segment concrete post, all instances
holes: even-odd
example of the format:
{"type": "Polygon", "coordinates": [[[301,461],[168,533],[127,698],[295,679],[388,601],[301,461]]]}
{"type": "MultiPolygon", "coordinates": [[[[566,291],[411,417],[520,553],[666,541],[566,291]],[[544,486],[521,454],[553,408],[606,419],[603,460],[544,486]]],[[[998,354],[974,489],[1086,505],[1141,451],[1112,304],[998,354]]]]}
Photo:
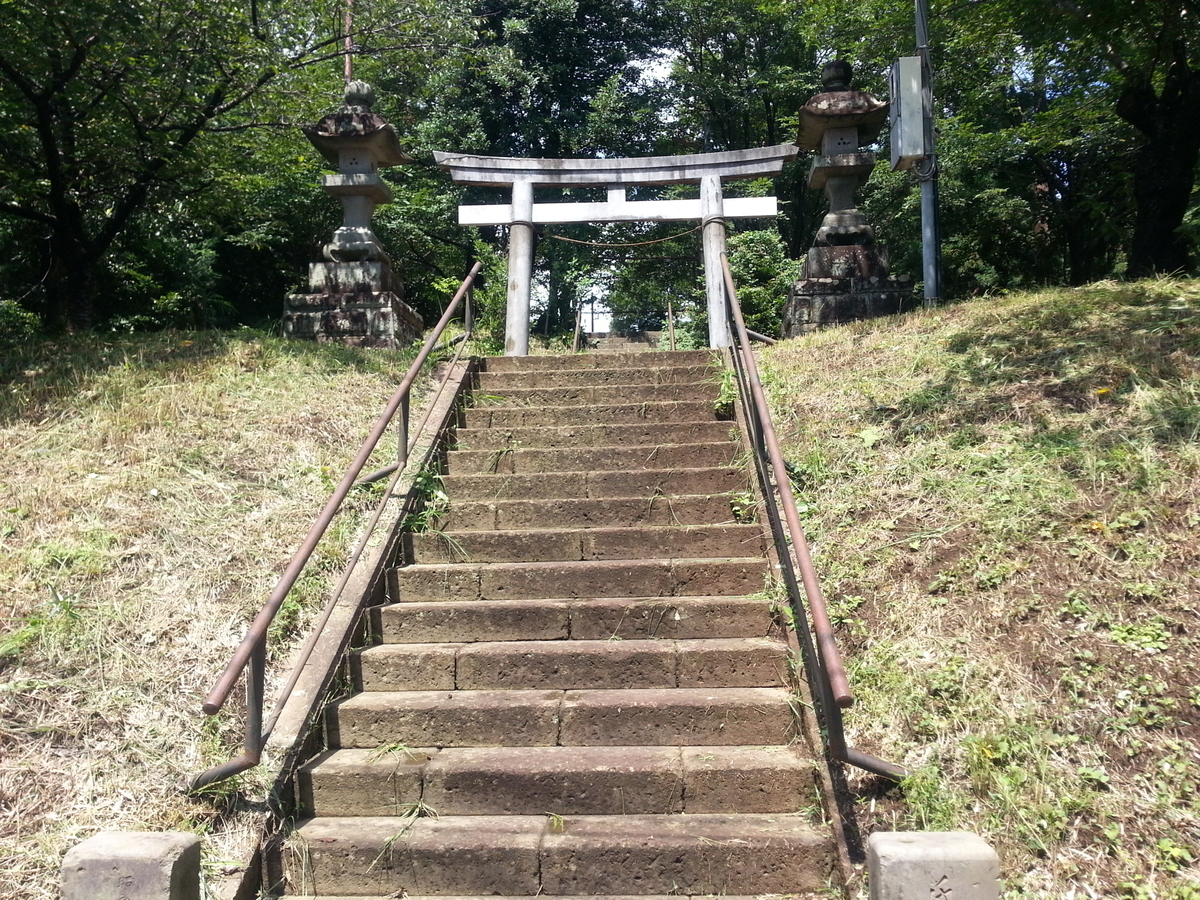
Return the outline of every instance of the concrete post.
{"type": "Polygon", "coordinates": [[[64,858],[61,869],[62,900],[201,900],[200,870],[201,860],[200,838],[193,834],[170,832],[101,832],[69,850],[64,858]]]}
{"type": "Polygon", "coordinates": [[[918,832],[885,833],[876,832],[868,839],[868,866],[871,900],[999,900],[999,859],[993,848],[979,836],[965,832],[930,833],[918,832]]]}
{"type": "Polygon", "coordinates": [[[730,346],[731,340],[727,320],[721,256],[726,247],[726,233],[723,215],[723,197],[720,175],[709,174],[703,176],[700,183],[701,193],[702,241],[709,325],[710,348],[730,346]]]}
{"type": "Polygon", "coordinates": [[[512,223],[510,228],[505,340],[505,356],[527,356],[529,351],[530,305],[531,283],[534,244],[533,211],[533,183],[527,180],[517,180],[512,184],[512,223]]]}

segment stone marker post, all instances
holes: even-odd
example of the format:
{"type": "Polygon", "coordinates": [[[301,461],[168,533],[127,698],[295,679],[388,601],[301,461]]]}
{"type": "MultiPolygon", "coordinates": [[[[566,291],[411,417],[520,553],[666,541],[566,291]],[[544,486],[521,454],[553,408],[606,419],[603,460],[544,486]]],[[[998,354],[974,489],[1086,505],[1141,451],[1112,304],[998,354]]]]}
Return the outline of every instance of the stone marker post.
{"type": "Polygon", "coordinates": [[[876,243],[873,228],[855,204],[854,193],[868,178],[875,165],[876,153],[861,149],[875,140],[888,113],[888,105],[866,92],[850,89],[852,70],[847,62],[835,59],[822,70],[824,92],[811,98],[801,111],[798,144],[803,150],[818,151],[809,172],[808,187],[825,192],[830,206],[806,258],[803,277],[793,285],[784,309],[783,334],[787,338],[824,326],[895,313],[912,306],[911,282],[908,276],[890,276],[887,245],[876,243]]]}
{"type": "Polygon", "coordinates": [[[303,129],[309,140],[338,172],[321,178],[323,187],[342,202],[344,221],[322,250],[323,260],[309,265],[309,293],[290,294],[286,299],[283,329],[285,336],[373,347],[397,348],[420,336],[424,326],[421,317],[400,299],[401,285],[392,272],[390,259],[370,227],[376,206],[392,202],[392,191],[378,174],[378,169],[412,161],[401,149],[393,127],[369,110],[375,94],[367,83],[354,80],[347,85],[343,109],[303,129]]]}
{"type": "Polygon", "coordinates": [[[995,850],[979,836],[966,832],[875,832],[868,838],[868,870],[870,885],[870,900],[999,900],[999,861],[995,850]]]}
{"type": "Polygon", "coordinates": [[[61,868],[62,900],[201,900],[201,843],[197,835],[177,832],[101,832],[70,849],[65,855],[61,868]]]}

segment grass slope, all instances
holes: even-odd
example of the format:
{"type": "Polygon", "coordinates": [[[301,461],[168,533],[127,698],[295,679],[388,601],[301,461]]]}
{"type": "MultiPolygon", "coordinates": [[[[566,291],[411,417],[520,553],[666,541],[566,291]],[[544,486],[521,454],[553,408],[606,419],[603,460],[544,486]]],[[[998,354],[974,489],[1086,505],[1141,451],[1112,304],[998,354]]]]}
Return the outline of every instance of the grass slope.
{"type": "Polygon", "coordinates": [[[1008,897],[1200,898],[1200,751],[1200,589],[1200,282],[1161,281],[989,298],[930,312],[824,332],[763,351],[764,374],[859,702],[846,716],[851,745],[910,766],[915,775],[901,788],[887,788],[863,773],[850,774],[861,830],[976,830],[999,847],[1008,897]]]}
{"type": "MultiPolygon", "coordinates": [[[[976,829],[998,845],[1012,897],[1198,898],[1197,611],[1200,282],[1164,282],[996,298],[810,336],[763,352],[763,366],[859,700],[848,716],[851,743],[916,770],[902,789],[851,773],[861,829],[976,829]]],[[[6,349],[0,367],[0,715],[0,896],[31,900],[54,897],[61,853],[98,829],[173,828],[217,833],[205,852],[210,871],[235,857],[240,797],[232,790],[198,802],[177,794],[176,782],[237,750],[241,720],[237,710],[205,721],[198,704],[407,363],[395,355],[292,344],[249,333],[93,339],[6,349]]],[[[283,623],[281,648],[298,631],[359,522],[354,513],[341,518],[321,567],[283,623]]],[[[243,792],[255,799],[261,787],[251,778],[243,792]]]]}
{"type": "MultiPolygon", "coordinates": [[[[0,361],[0,584],[0,898],[36,900],[57,896],[58,867],[64,850],[100,829],[219,831],[205,849],[210,872],[239,852],[238,811],[247,805],[232,786],[198,802],[178,793],[180,781],[239,752],[243,720],[237,699],[216,719],[202,717],[200,702],[409,364],[413,354],[366,352],[289,342],[250,332],[97,337],[3,349],[0,361]]],[[[314,575],[304,577],[277,622],[273,656],[285,657],[376,498],[370,490],[354,492],[317,555],[314,575]]],[[[261,799],[263,788],[252,774],[243,785],[246,797],[261,799]]],[[[376,458],[394,459],[395,439],[376,458]]]]}

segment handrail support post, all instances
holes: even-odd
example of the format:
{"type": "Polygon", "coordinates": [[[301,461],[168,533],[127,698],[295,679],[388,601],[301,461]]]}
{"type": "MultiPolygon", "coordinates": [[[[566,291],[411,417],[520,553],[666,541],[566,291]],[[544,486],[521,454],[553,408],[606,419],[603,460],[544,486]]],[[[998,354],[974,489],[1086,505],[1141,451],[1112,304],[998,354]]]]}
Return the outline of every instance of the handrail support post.
{"type": "Polygon", "coordinates": [[[402,471],[408,462],[410,398],[407,392],[401,400],[398,427],[398,463],[399,467],[402,471]]]}
{"type": "Polygon", "coordinates": [[[266,654],[266,636],[264,635],[251,651],[246,681],[247,720],[245,738],[245,747],[247,755],[257,760],[260,756],[264,743],[262,729],[265,694],[266,654]]]}

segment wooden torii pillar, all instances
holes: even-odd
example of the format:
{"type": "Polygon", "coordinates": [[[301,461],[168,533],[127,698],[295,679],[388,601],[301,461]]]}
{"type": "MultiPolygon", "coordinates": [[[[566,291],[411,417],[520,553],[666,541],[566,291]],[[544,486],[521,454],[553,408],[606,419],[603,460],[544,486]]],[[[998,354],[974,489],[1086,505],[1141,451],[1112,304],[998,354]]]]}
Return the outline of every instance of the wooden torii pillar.
{"type": "Polygon", "coordinates": [[[777,215],[776,197],[723,198],[722,179],[756,178],[774,175],[799,151],[794,143],[762,148],[692,155],[607,159],[526,159],[467,155],[437,151],[434,159],[459,184],[512,187],[510,205],[459,206],[459,224],[466,226],[510,225],[505,356],[528,355],[534,225],[600,222],[699,220],[702,224],[703,252],[711,348],[729,346],[730,338],[725,318],[720,257],[725,248],[725,220],[729,218],[763,218],[777,215]],[[588,186],[609,188],[606,202],[533,203],[533,188],[537,186],[588,186]],[[625,194],[629,185],[700,183],[700,199],[686,200],[628,201],[625,194]]]}

